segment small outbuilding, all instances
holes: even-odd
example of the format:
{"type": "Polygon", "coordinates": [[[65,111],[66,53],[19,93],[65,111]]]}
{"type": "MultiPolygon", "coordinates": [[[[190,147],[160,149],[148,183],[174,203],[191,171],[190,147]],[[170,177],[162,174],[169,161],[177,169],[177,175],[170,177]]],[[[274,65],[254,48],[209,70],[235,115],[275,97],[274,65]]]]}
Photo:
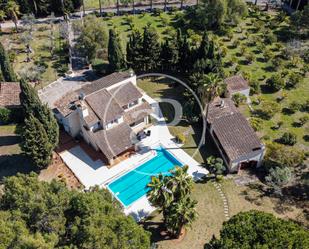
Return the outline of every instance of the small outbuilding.
{"type": "Polygon", "coordinates": [[[265,147],[257,136],[247,120],[237,109],[231,99],[227,98],[217,98],[209,106],[208,118],[207,120],[210,133],[224,161],[228,167],[229,172],[238,172],[241,168],[258,167],[261,165],[265,151],[265,147]]]}
{"type": "Polygon", "coordinates": [[[231,98],[234,94],[238,93],[242,94],[246,96],[248,101],[249,101],[250,87],[248,81],[244,79],[242,75],[236,75],[225,79],[224,82],[226,85],[227,93],[227,97],[231,98]]]}

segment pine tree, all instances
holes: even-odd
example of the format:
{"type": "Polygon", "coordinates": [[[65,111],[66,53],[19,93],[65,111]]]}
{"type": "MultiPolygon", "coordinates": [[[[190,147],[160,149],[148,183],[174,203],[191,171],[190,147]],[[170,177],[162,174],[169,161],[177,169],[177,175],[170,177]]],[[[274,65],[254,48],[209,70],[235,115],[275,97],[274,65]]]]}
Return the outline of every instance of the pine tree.
{"type": "Polygon", "coordinates": [[[129,37],[129,41],[127,44],[127,62],[129,67],[134,69],[136,71],[141,71],[143,68],[143,39],[142,34],[138,31],[136,30],[132,32],[132,33],[129,37]]]}
{"type": "Polygon", "coordinates": [[[110,72],[120,71],[124,69],[125,67],[125,63],[124,56],[122,52],[118,36],[117,35],[114,31],[115,30],[110,29],[109,34],[108,50],[108,54],[109,68],[110,72]]]}
{"type": "Polygon", "coordinates": [[[1,42],[0,43],[0,66],[2,73],[2,75],[5,81],[9,82],[13,82],[17,80],[16,77],[16,76],[10,63],[9,57],[3,46],[1,42]]]}
{"type": "Polygon", "coordinates": [[[143,40],[143,50],[144,66],[144,71],[155,70],[158,66],[160,58],[160,48],[159,37],[155,29],[151,28],[149,23],[144,29],[143,40]]]}
{"type": "Polygon", "coordinates": [[[38,119],[36,119],[31,113],[25,120],[25,125],[22,131],[22,135],[23,141],[21,146],[24,153],[32,159],[35,164],[38,168],[44,168],[50,163],[52,154],[52,146],[48,139],[46,132],[43,126],[38,119]]]}

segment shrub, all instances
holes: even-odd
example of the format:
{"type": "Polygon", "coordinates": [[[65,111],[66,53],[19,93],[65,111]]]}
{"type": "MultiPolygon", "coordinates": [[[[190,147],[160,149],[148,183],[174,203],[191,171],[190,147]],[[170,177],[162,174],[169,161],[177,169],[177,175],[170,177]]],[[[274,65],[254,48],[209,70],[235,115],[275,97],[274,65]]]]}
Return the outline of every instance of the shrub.
{"type": "Polygon", "coordinates": [[[251,52],[249,52],[244,55],[244,56],[247,62],[248,63],[252,63],[254,61],[255,57],[253,53],[251,52]]]}
{"type": "Polygon", "coordinates": [[[268,119],[267,120],[271,119],[274,115],[280,111],[280,105],[277,103],[273,101],[263,101],[259,106],[259,108],[254,111],[255,114],[264,119],[268,119]]]}
{"type": "Polygon", "coordinates": [[[158,16],[165,11],[161,10],[163,9],[154,8],[153,10],[153,14],[154,16],[158,16]]]}
{"type": "Polygon", "coordinates": [[[11,111],[8,109],[4,108],[0,108],[0,124],[7,124],[11,122],[11,111]]]}
{"type": "Polygon", "coordinates": [[[309,63],[309,49],[305,50],[305,51],[302,56],[303,59],[305,63],[309,63]]]}
{"type": "Polygon", "coordinates": [[[266,85],[272,90],[274,91],[278,91],[284,87],[285,85],[284,79],[282,78],[280,74],[275,74],[270,77],[272,78],[270,78],[266,81],[266,85]]]}
{"type": "Polygon", "coordinates": [[[309,120],[309,116],[307,115],[302,117],[299,119],[299,124],[302,126],[306,124],[309,120]]]}
{"type": "Polygon", "coordinates": [[[259,118],[253,117],[251,118],[250,119],[250,124],[252,128],[256,131],[260,131],[261,130],[263,126],[262,127],[263,121],[263,120],[259,118]]]}
{"type": "Polygon", "coordinates": [[[274,56],[274,55],[269,49],[265,49],[265,46],[260,46],[260,48],[257,48],[260,50],[261,48],[261,52],[263,48],[264,51],[263,53],[264,61],[268,61],[272,59],[274,56]]]}
{"type": "Polygon", "coordinates": [[[293,72],[291,72],[286,83],[286,86],[289,87],[295,87],[300,83],[302,78],[300,74],[293,72]]]}
{"type": "Polygon", "coordinates": [[[186,140],[186,138],[184,134],[182,133],[180,133],[176,135],[176,141],[179,143],[184,144],[186,140]]]}
{"type": "Polygon", "coordinates": [[[242,104],[245,103],[247,99],[245,95],[240,93],[235,93],[237,94],[233,94],[232,99],[235,104],[237,107],[242,104]]]}
{"type": "Polygon", "coordinates": [[[303,151],[298,149],[294,147],[291,147],[285,146],[281,144],[273,142],[267,142],[266,145],[266,153],[264,159],[264,165],[271,167],[277,166],[282,167],[288,166],[289,167],[294,167],[302,164],[305,158],[305,155],[303,151]]]}
{"type": "Polygon", "coordinates": [[[264,43],[267,44],[271,44],[277,41],[276,36],[271,32],[270,32],[264,36],[264,43]]]}
{"type": "Polygon", "coordinates": [[[261,90],[260,87],[259,81],[255,80],[253,80],[249,82],[250,88],[250,95],[257,94],[259,94],[261,90]]]}
{"type": "Polygon", "coordinates": [[[279,140],[279,142],[283,144],[292,146],[297,143],[297,138],[296,134],[295,134],[291,132],[285,132],[279,140]]]}
{"type": "Polygon", "coordinates": [[[207,158],[207,165],[210,172],[211,173],[215,175],[222,175],[226,170],[226,166],[225,168],[224,161],[220,158],[216,158],[213,156],[211,156],[207,158]]]}
{"type": "Polygon", "coordinates": [[[289,110],[294,113],[301,110],[302,108],[302,104],[298,103],[297,101],[293,101],[289,106],[289,110]]]}
{"type": "Polygon", "coordinates": [[[266,183],[272,187],[273,187],[275,191],[281,194],[281,188],[288,184],[291,181],[292,177],[292,173],[290,168],[288,167],[275,167],[270,169],[268,174],[265,178],[266,183]]]}

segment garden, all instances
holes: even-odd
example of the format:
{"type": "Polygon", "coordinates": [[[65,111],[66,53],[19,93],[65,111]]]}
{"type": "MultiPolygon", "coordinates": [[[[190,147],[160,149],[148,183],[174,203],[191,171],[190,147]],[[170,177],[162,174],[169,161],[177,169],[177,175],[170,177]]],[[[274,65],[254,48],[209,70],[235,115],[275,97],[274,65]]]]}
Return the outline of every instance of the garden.
{"type": "Polygon", "coordinates": [[[66,40],[66,31],[64,26],[58,23],[40,24],[34,24],[33,17],[29,16],[21,20],[27,24],[17,32],[15,29],[3,29],[0,38],[1,43],[8,49],[10,59],[13,65],[15,73],[24,78],[35,83],[37,88],[39,89],[58,79],[59,77],[64,75],[68,70],[68,64],[69,60],[68,55],[68,46],[66,40]]]}

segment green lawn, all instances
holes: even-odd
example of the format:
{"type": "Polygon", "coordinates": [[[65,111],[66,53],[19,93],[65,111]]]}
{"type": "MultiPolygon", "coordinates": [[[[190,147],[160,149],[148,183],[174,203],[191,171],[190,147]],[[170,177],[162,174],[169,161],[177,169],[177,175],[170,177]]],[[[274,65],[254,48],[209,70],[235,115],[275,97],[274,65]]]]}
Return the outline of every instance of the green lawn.
{"type": "Polygon", "coordinates": [[[103,22],[107,22],[108,28],[114,28],[118,33],[122,42],[123,49],[124,47],[125,49],[128,36],[132,31],[132,28],[136,29],[142,32],[143,28],[149,23],[153,27],[155,28],[158,33],[161,40],[167,36],[171,36],[175,35],[175,30],[172,26],[172,22],[173,22],[177,12],[171,13],[163,13],[162,12],[160,16],[156,16],[152,14],[148,13],[136,15],[130,15],[129,17],[130,21],[128,22],[128,16],[118,16],[110,18],[104,18],[103,22]],[[128,23],[131,22],[131,25],[128,23]]]}
{"type": "Polygon", "coordinates": [[[27,158],[21,154],[21,150],[19,144],[21,141],[20,136],[16,134],[16,125],[1,125],[0,128],[0,184],[3,179],[3,177],[10,176],[17,174],[18,172],[23,173],[27,173],[34,170],[33,166],[31,164],[27,158]]]}
{"type": "MultiPolygon", "coordinates": [[[[84,0],[85,8],[86,10],[93,9],[98,9],[99,7],[99,0],[84,0]]],[[[116,1],[114,0],[101,0],[102,7],[106,7],[115,5],[116,1]]]]}

